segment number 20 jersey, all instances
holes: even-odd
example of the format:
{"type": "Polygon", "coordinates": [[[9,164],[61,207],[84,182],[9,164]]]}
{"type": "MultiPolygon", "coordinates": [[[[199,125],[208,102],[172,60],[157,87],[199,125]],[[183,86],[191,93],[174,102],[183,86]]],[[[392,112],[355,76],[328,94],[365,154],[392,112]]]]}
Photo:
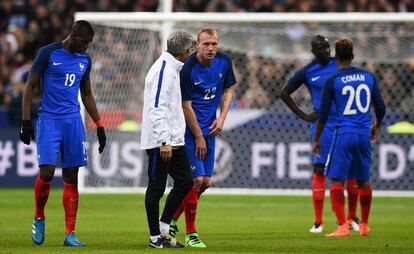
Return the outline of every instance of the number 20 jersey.
{"type": "MultiPolygon", "coordinates": [[[[224,89],[233,86],[236,82],[235,76],[233,71],[231,58],[223,53],[218,52],[208,67],[204,66],[197,60],[196,53],[192,54],[186,61],[180,73],[181,87],[182,97],[183,101],[192,101],[192,107],[195,113],[199,125],[203,133],[203,136],[208,136],[208,132],[212,130],[208,129],[216,118],[216,113],[217,109],[220,104],[222,95],[224,89]]],[[[186,136],[191,132],[187,125],[186,136]]]]}
{"type": "Polygon", "coordinates": [[[372,103],[376,110],[381,109],[385,109],[384,103],[379,91],[375,77],[372,73],[355,67],[348,67],[340,70],[328,78],[326,79],[322,92],[322,100],[319,118],[322,122],[326,122],[329,112],[331,102],[333,101],[337,109],[338,125],[338,132],[343,133],[348,132],[364,134],[370,134],[371,120],[370,107],[372,103]]]}
{"type": "Polygon", "coordinates": [[[81,81],[85,81],[89,80],[89,75],[92,63],[90,57],[85,53],[72,53],[63,48],[62,43],[56,42],[45,46],[41,48],[32,66],[31,73],[41,76],[41,100],[39,108],[40,117],[52,119],[60,119],[79,115],[80,107],[78,99],[78,95],[81,81]]]}

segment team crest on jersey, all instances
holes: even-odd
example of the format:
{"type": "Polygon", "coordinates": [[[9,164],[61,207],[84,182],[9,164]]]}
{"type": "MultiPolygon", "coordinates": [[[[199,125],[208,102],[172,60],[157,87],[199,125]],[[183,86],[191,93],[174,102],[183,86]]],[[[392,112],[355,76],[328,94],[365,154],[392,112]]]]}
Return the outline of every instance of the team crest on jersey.
{"type": "Polygon", "coordinates": [[[82,63],[79,63],[80,70],[83,71],[85,67],[86,66],[82,63]]]}

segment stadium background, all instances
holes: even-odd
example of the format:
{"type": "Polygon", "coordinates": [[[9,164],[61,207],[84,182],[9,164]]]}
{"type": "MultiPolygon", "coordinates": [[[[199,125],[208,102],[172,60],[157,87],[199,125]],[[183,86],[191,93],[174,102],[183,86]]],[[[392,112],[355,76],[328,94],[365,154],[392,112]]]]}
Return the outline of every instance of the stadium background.
{"type": "MultiPolygon", "coordinates": [[[[214,177],[214,187],[274,189],[309,189],[311,176],[307,125],[291,113],[279,100],[279,91],[293,72],[312,58],[309,52],[309,40],[312,35],[320,33],[330,37],[332,42],[340,36],[350,36],[355,41],[357,64],[377,74],[388,109],[385,126],[389,126],[402,119],[413,120],[414,92],[412,88],[414,63],[412,58],[414,53],[413,23],[326,23],[310,22],[308,23],[250,24],[214,25],[221,34],[222,49],[232,56],[236,74],[239,82],[235,92],[235,98],[225,129],[218,142],[217,173],[214,177]]],[[[138,147],[140,115],[142,104],[142,81],[150,64],[158,57],[161,49],[160,33],[145,27],[95,22],[96,35],[89,51],[93,60],[92,81],[96,98],[109,134],[108,148],[101,160],[96,151],[96,142],[93,127],[87,120],[90,145],[90,168],[86,170],[85,185],[93,187],[145,187],[145,159],[138,147]]],[[[47,1],[5,1],[0,5],[0,60],[1,64],[0,79],[1,130],[0,139],[0,187],[31,187],[37,172],[35,146],[26,147],[18,141],[17,132],[20,125],[22,89],[33,59],[39,47],[53,41],[62,40],[68,33],[76,12],[103,12],[158,11],[162,6],[156,1],[88,1],[84,0],[68,1],[59,0],[47,1]]],[[[174,11],[207,12],[400,12],[414,11],[412,1],[342,1],[340,5],[331,0],[321,1],[219,1],[188,0],[184,1],[174,1],[174,11]]],[[[384,129],[380,142],[374,148],[373,183],[375,189],[414,191],[414,150],[412,134],[390,134],[384,129]]],[[[302,89],[293,95],[307,111],[311,111],[311,102],[306,89],[302,89]]],[[[184,23],[179,27],[195,33],[199,27],[209,24],[184,23]]]]}

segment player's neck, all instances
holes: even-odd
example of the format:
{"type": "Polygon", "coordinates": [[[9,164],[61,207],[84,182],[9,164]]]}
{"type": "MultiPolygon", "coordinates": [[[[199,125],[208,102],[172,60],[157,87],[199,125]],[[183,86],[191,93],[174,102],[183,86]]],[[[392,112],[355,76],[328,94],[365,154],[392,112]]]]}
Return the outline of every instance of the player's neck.
{"type": "Polygon", "coordinates": [[[210,66],[210,65],[212,61],[213,60],[208,59],[204,59],[198,54],[197,53],[196,57],[199,62],[204,66],[206,67],[210,66]]]}
{"type": "Polygon", "coordinates": [[[351,66],[351,61],[338,61],[338,65],[340,69],[346,68],[351,66]]]}
{"type": "Polygon", "coordinates": [[[61,42],[63,47],[64,48],[68,51],[72,53],[75,53],[73,52],[75,51],[71,50],[70,41],[69,37],[67,37],[61,42]]]}

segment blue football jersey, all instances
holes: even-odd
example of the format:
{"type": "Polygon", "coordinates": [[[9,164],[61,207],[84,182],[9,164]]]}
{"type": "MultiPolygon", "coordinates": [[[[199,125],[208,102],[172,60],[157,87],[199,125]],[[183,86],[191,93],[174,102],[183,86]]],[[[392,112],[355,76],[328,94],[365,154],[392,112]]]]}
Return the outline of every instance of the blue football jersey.
{"type": "Polygon", "coordinates": [[[90,57],[85,53],[72,53],[64,49],[61,42],[50,44],[41,48],[32,66],[31,73],[41,76],[41,101],[39,107],[39,113],[41,117],[44,117],[56,119],[69,117],[72,115],[78,115],[80,111],[80,107],[78,99],[79,88],[82,80],[89,80],[89,75],[92,63],[90,57]]]}
{"type": "Polygon", "coordinates": [[[371,126],[371,118],[370,107],[372,103],[376,110],[385,111],[385,105],[379,91],[374,74],[368,71],[353,67],[348,67],[339,70],[326,79],[322,92],[322,101],[321,108],[319,112],[319,120],[322,122],[326,122],[332,103],[336,106],[337,111],[339,132],[342,133],[350,132],[354,133],[369,134],[371,126]]]}
{"type": "MultiPolygon", "coordinates": [[[[196,52],[187,59],[180,73],[180,77],[182,97],[183,101],[190,100],[198,122],[204,136],[207,136],[210,131],[209,128],[216,118],[216,113],[217,109],[220,104],[222,95],[224,89],[233,86],[236,82],[235,76],[232,67],[232,61],[228,56],[220,52],[218,52],[208,68],[204,66],[196,59],[196,52]]],[[[191,132],[187,126],[186,133],[191,132]]]]}
{"type": "MultiPolygon", "coordinates": [[[[289,79],[287,86],[292,90],[296,90],[298,88],[303,84],[305,84],[309,91],[312,99],[314,111],[318,112],[320,110],[321,100],[321,93],[323,85],[327,77],[338,70],[338,67],[335,60],[331,58],[327,65],[321,65],[315,60],[296,72],[293,77],[289,79]]],[[[336,109],[334,105],[333,105],[330,111],[329,119],[328,121],[332,122],[336,122],[336,109]]]]}

